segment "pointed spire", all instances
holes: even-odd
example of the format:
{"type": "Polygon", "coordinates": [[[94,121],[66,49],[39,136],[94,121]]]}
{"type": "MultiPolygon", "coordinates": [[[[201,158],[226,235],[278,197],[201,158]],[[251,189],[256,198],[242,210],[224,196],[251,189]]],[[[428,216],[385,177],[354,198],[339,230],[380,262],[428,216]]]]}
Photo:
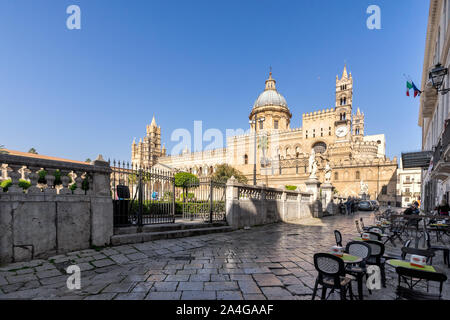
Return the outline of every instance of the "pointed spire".
{"type": "Polygon", "coordinates": [[[136,145],[136,137],[134,137],[133,142],[133,143],[131,144],[136,145]]]}
{"type": "Polygon", "coordinates": [[[358,106],[357,111],[357,115],[360,115],[361,114],[360,109],[358,106]]]}
{"type": "Polygon", "coordinates": [[[346,63],[344,66],[343,75],[342,73],[342,78],[348,78],[347,68],[346,67],[346,63]]]}
{"type": "Polygon", "coordinates": [[[155,116],[153,114],[152,123],[151,121],[151,126],[154,126],[152,127],[156,126],[155,116]]]}

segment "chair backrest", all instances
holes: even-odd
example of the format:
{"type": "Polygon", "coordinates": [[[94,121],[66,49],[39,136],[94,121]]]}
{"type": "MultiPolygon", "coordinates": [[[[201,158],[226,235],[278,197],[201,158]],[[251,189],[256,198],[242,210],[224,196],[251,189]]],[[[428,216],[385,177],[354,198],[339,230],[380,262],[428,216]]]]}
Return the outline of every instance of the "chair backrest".
{"type": "Polygon", "coordinates": [[[371,247],[371,256],[379,261],[383,255],[385,250],[384,244],[382,242],[371,240],[366,240],[368,241],[364,241],[371,247]]]}
{"type": "MultiPolygon", "coordinates": [[[[403,247],[408,248],[410,246],[411,240],[412,239],[408,239],[404,244],[403,247]]],[[[403,261],[404,260],[406,259],[406,252],[403,252],[403,250],[401,256],[403,261]]]]}
{"type": "Polygon", "coordinates": [[[342,247],[342,236],[340,232],[341,231],[335,230],[334,229],[334,233],[336,242],[337,245],[342,247]]]}
{"type": "Polygon", "coordinates": [[[359,257],[363,259],[363,261],[367,260],[371,255],[371,249],[370,245],[365,242],[359,241],[350,241],[346,246],[346,250],[345,250],[348,254],[359,257]]]}
{"type": "Polygon", "coordinates": [[[421,270],[402,267],[396,267],[396,271],[399,276],[403,276],[403,277],[420,279],[428,281],[433,281],[438,282],[440,283],[439,294],[440,295],[441,295],[443,283],[447,280],[447,276],[445,274],[437,272],[432,272],[421,270]]]}
{"type": "Polygon", "coordinates": [[[381,240],[381,235],[379,233],[371,231],[369,231],[365,232],[369,234],[370,240],[382,241],[381,240]]]}
{"type": "Polygon", "coordinates": [[[427,258],[431,258],[435,256],[435,255],[434,251],[407,247],[404,247],[400,250],[402,250],[402,257],[404,256],[405,258],[402,259],[404,259],[406,258],[406,255],[418,255],[423,256],[427,258]]]}
{"type": "Polygon", "coordinates": [[[430,236],[428,232],[429,231],[424,231],[424,235],[427,249],[430,249],[431,247],[431,241],[430,236]]]}
{"type": "Polygon", "coordinates": [[[315,267],[319,274],[331,277],[336,277],[337,279],[341,276],[345,275],[345,268],[344,261],[340,258],[331,254],[327,253],[316,253],[314,256],[314,263],[315,267]]]}
{"type": "Polygon", "coordinates": [[[358,233],[362,233],[362,229],[361,231],[358,220],[355,220],[355,222],[356,228],[358,233]]]}
{"type": "Polygon", "coordinates": [[[365,225],[364,226],[363,218],[360,218],[361,227],[364,229],[365,225]]]}

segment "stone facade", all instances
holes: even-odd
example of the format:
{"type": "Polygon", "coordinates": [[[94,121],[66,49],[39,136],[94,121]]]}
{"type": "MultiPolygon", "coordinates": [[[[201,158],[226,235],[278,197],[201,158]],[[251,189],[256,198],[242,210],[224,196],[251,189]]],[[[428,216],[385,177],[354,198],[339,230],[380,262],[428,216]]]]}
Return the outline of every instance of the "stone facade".
{"type": "Polygon", "coordinates": [[[227,137],[227,148],[192,153],[186,150],[180,155],[166,155],[165,148],[161,149],[160,130],[154,119],[143,142],[132,145],[132,163],[137,164],[153,164],[157,162],[175,170],[191,172],[200,176],[212,174],[216,164],[227,163],[241,171],[252,182],[255,154],[254,147],[256,134],[258,147],[256,151],[257,175],[257,183],[263,183],[268,186],[282,188],[286,185],[296,185],[301,190],[306,190],[305,182],[309,177],[307,162],[313,148],[316,152],[318,165],[318,176],[320,181],[324,182],[324,168],[328,162],[333,170],[331,184],[337,189],[333,192],[345,197],[359,195],[361,179],[368,184],[370,197],[386,203],[390,201],[395,202],[397,159],[389,160],[385,154],[386,142],[383,134],[365,136],[365,115],[358,109],[353,114],[353,78],[345,66],[341,77],[336,77],[335,107],[302,114],[302,128],[291,128],[292,115],[285,99],[277,90],[276,82],[271,73],[265,83],[265,88],[256,101],[250,114],[250,133],[227,137]],[[261,143],[265,139],[265,146],[261,143]]]}

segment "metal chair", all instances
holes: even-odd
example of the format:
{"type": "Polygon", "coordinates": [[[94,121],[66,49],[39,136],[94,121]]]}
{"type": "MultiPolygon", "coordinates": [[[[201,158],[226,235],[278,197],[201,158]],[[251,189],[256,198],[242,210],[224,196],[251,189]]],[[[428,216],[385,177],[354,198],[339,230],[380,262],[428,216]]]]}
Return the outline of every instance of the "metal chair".
{"type": "MultiPolygon", "coordinates": [[[[429,233],[426,231],[425,230],[424,234],[426,242],[427,249],[431,250],[434,252],[438,251],[442,251],[443,253],[444,263],[448,265],[449,269],[450,267],[450,262],[449,255],[450,251],[449,247],[438,245],[431,245],[431,241],[429,233]]],[[[431,264],[432,262],[432,257],[431,259],[431,264]]]]}
{"type": "Polygon", "coordinates": [[[360,227],[358,220],[355,220],[355,223],[357,231],[361,236],[363,232],[360,227]]]}
{"type": "Polygon", "coordinates": [[[353,296],[351,284],[352,278],[346,276],[344,261],[340,258],[331,254],[325,253],[318,253],[314,255],[314,264],[318,274],[313,291],[312,300],[314,300],[319,286],[320,284],[322,286],[321,299],[326,300],[335,290],[339,290],[341,300],[346,300],[347,292],[349,293],[351,301],[353,300],[353,296]],[[331,289],[331,290],[327,298],[326,294],[327,289],[331,289]]]}
{"type": "Polygon", "coordinates": [[[345,252],[349,253],[348,254],[362,258],[362,261],[357,265],[348,264],[346,267],[346,272],[356,278],[358,286],[358,291],[359,299],[363,301],[363,279],[365,275],[366,277],[367,272],[366,267],[366,263],[367,259],[371,256],[371,247],[367,243],[360,241],[350,241],[346,246],[345,252]]]}
{"type": "Polygon", "coordinates": [[[342,236],[340,232],[341,231],[335,230],[334,229],[334,233],[337,246],[343,247],[342,246],[342,236]]]}
{"type": "Polygon", "coordinates": [[[370,240],[380,241],[381,243],[382,237],[379,233],[371,231],[366,231],[365,233],[369,234],[370,240]]]}

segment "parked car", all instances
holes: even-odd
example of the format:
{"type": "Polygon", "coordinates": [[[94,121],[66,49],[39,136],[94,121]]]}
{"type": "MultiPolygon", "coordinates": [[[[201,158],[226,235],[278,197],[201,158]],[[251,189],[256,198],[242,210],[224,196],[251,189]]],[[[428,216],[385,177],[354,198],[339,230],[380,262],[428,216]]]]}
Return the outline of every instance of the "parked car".
{"type": "Polygon", "coordinates": [[[380,206],[378,202],[379,201],[374,200],[372,200],[370,201],[374,210],[378,210],[380,206]]]}
{"type": "Polygon", "coordinates": [[[373,207],[371,202],[369,201],[368,201],[362,200],[364,201],[360,201],[358,206],[358,210],[363,211],[373,211],[373,207]]]}

